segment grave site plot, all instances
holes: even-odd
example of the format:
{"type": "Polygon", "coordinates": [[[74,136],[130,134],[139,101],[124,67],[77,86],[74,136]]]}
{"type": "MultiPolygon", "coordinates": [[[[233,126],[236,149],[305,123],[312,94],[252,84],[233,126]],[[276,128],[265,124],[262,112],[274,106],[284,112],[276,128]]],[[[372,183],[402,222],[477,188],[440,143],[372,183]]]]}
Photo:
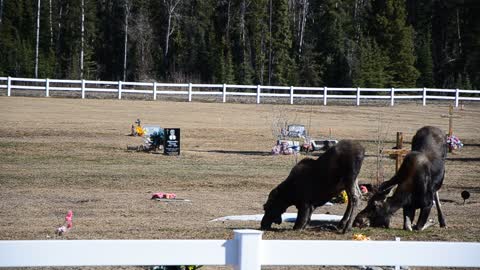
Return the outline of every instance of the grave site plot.
{"type": "MultiPolygon", "coordinates": [[[[448,134],[449,120],[440,116],[449,110],[448,105],[423,106],[415,104],[404,104],[393,107],[318,106],[314,105],[225,104],[119,100],[85,100],[52,98],[0,97],[0,105],[3,124],[0,129],[0,239],[232,239],[234,229],[260,229],[259,220],[213,220],[221,217],[263,214],[263,206],[271,189],[284,180],[293,166],[302,158],[320,155],[322,151],[289,155],[271,155],[270,150],[276,139],[272,131],[272,123],[281,111],[304,126],[312,136],[321,138],[348,139],[359,141],[366,149],[364,163],[358,178],[360,184],[373,185],[394,176],[396,160],[379,154],[379,150],[394,148],[397,144],[397,132],[403,133],[403,149],[410,149],[411,139],[417,129],[426,125],[438,126],[448,134]],[[181,155],[154,154],[147,152],[127,151],[127,145],[135,144],[137,138],[130,136],[132,119],[138,118],[147,123],[155,123],[162,127],[175,127],[181,130],[181,155]],[[152,195],[157,193],[172,194],[187,201],[152,200],[152,195]],[[69,226],[65,219],[69,210],[73,211],[73,226],[60,235],[55,231],[62,226],[69,226]]],[[[453,113],[462,117],[455,119],[454,134],[463,142],[463,147],[447,154],[445,183],[440,190],[440,197],[448,228],[441,228],[436,224],[422,232],[406,232],[402,230],[402,216],[400,211],[393,217],[391,229],[370,228],[364,229],[354,228],[351,233],[339,234],[325,229],[314,219],[304,231],[292,231],[292,223],[286,222],[263,234],[263,239],[312,239],[351,240],[355,234],[361,234],[372,240],[392,240],[396,237],[406,240],[447,241],[480,241],[480,185],[478,181],[480,169],[480,106],[471,104],[462,109],[453,107],[453,113]],[[469,197],[465,200],[462,191],[468,191],[469,197]]],[[[315,215],[344,215],[346,204],[338,202],[315,209],[315,215]]],[[[365,208],[366,200],[361,200],[359,209],[365,208]]],[[[296,209],[290,207],[286,213],[297,213],[296,209]]],[[[431,217],[436,217],[436,210],[432,209],[431,217]]]]}

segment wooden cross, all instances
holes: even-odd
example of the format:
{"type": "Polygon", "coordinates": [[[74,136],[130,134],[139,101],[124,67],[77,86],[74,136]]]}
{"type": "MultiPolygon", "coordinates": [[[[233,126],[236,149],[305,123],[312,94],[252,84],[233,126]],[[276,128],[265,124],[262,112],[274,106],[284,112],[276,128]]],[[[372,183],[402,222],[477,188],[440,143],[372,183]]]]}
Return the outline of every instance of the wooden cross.
{"type": "Polygon", "coordinates": [[[449,130],[448,135],[450,138],[453,134],[453,118],[460,118],[461,116],[454,115],[453,112],[453,105],[450,105],[449,108],[449,112],[450,113],[441,115],[442,118],[449,118],[449,130]]]}
{"type": "Polygon", "coordinates": [[[409,152],[411,151],[403,148],[403,133],[401,132],[397,132],[396,145],[394,149],[386,149],[382,150],[382,153],[387,154],[391,156],[394,156],[396,161],[395,172],[397,172],[399,168],[403,161],[404,156],[409,152]]]}

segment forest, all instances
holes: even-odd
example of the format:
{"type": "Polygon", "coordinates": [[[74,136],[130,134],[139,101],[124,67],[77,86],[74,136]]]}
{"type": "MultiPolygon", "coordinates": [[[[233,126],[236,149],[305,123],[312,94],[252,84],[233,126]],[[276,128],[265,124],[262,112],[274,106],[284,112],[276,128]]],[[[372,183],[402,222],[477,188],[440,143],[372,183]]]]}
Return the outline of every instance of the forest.
{"type": "Polygon", "coordinates": [[[440,88],[480,89],[480,0],[230,0],[0,0],[0,76],[37,78],[209,83],[382,88],[386,87],[407,88],[417,87],[440,88]]]}

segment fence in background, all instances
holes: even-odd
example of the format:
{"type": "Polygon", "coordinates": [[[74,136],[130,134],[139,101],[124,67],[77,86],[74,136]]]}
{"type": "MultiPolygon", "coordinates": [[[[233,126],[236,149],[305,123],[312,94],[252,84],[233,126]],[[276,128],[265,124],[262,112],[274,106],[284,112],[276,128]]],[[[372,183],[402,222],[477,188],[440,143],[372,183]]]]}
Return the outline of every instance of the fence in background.
{"type": "Polygon", "coordinates": [[[0,241],[0,267],[36,267],[59,266],[115,266],[180,265],[231,265],[237,270],[260,270],[262,265],[337,265],[356,266],[361,265],[394,266],[398,269],[402,266],[455,267],[480,267],[480,243],[466,242],[431,242],[395,241],[341,241],[319,240],[262,240],[262,232],[255,230],[234,230],[234,240],[42,240],[0,241]]]}
{"type": "Polygon", "coordinates": [[[47,98],[52,92],[59,91],[77,92],[84,99],[87,93],[112,93],[120,99],[125,95],[132,94],[141,94],[151,96],[153,100],[162,95],[184,96],[190,102],[195,95],[222,97],[222,102],[227,102],[227,96],[244,96],[256,98],[256,103],[260,104],[263,97],[289,99],[289,104],[294,104],[295,100],[304,99],[312,99],[323,100],[323,104],[327,105],[329,99],[344,100],[353,100],[358,107],[362,100],[389,100],[392,107],[399,100],[421,100],[425,107],[427,100],[452,100],[457,108],[460,101],[480,101],[480,90],[443,89],[423,88],[348,88],[314,87],[278,86],[246,85],[220,84],[199,84],[185,83],[181,84],[150,82],[96,81],[88,80],[32,79],[28,78],[0,77],[0,90],[6,89],[7,96],[11,96],[13,91],[44,91],[47,98]]]}

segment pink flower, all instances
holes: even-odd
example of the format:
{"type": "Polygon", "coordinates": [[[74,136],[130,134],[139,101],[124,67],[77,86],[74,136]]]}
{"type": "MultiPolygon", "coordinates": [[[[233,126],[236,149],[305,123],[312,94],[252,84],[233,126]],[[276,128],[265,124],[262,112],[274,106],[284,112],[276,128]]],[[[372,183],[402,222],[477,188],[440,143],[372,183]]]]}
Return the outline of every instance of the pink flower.
{"type": "Polygon", "coordinates": [[[72,222],[73,216],[73,212],[74,211],[70,210],[66,213],[68,214],[65,216],[65,221],[70,222],[72,222]]]}

